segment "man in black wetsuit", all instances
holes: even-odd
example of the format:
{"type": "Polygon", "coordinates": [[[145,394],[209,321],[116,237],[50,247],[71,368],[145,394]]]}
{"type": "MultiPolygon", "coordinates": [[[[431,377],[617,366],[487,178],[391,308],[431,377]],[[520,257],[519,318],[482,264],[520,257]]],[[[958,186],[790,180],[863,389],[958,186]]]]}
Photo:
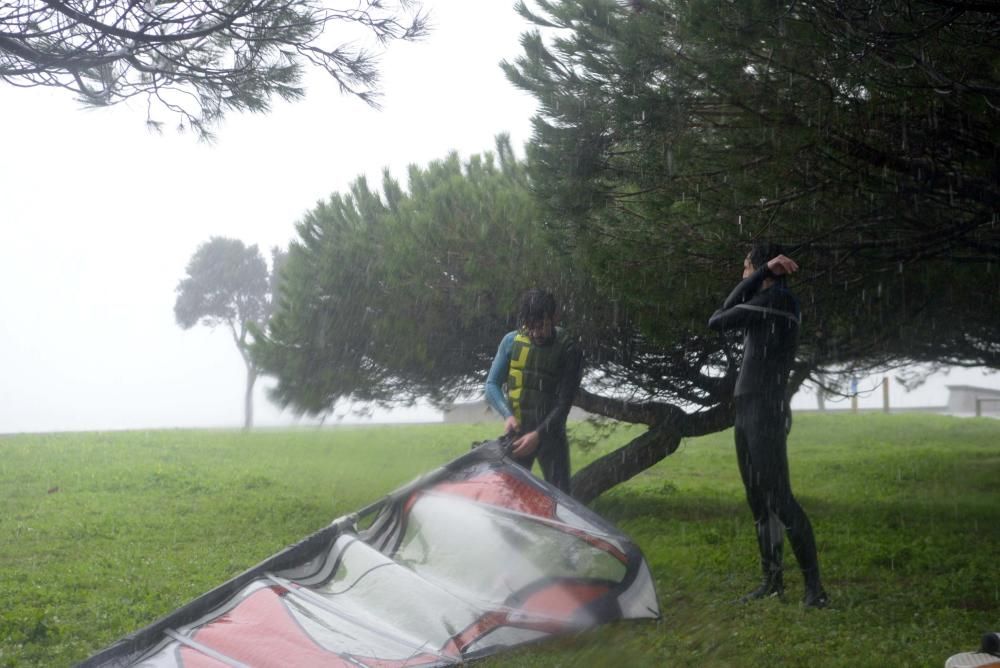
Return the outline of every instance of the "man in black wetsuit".
{"type": "Polygon", "coordinates": [[[821,584],[814,535],[809,519],[792,494],[787,458],[786,429],[789,408],[785,394],[789,374],[795,358],[800,320],[799,303],[786,286],[786,276],[799,268],[795,261],[783,255],[779,247],[769,244],[757,244],[744,261],[743,279],[709,320],[709,327],[716,331],[741,330],[745,332],[743,358],[735,389],[735,439],[739,468],[755,523],[764,576],[761,585],[740,600],[746,601],[783,594],[782,546],[785,529],[805,580],[804,606],[821,608],[828,604],[828,598],[821,584]]]}

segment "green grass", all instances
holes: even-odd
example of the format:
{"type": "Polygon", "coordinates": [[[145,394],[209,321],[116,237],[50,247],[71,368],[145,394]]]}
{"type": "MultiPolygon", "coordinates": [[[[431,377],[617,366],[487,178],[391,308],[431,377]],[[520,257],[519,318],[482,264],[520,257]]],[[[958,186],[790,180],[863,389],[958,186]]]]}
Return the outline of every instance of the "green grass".
{"type": "MultiPolygon", "coordinates": [[[[677,453],[596,501],[595,509],[636,539],[653,568],[664,616],[660,622],[626,623],[540,645],[483,663],[489,666],[866,666],[942,666],[948,655],[976,647],[981,632],[1000,629],[1000,422],[919,415],[798,416],[789,445],[794,491],[813,521],[832,608],[820,612],[800,608],[801,585],[789,550],[788,598],[741,606],[730,602],[753,585],[758,572],[755,543],[728,431],[684,442],[677,453]]],[[[0,444],[0,666],[64,666],[79,661],[386,492],[467,450],[471,442],[496,435],[498,426],[430,425],[312,431],[165,431],[6,436],[0,444]]],[[[638,432],[624,428],[593,451],[573,453],[577,467],[638,432]]]]}

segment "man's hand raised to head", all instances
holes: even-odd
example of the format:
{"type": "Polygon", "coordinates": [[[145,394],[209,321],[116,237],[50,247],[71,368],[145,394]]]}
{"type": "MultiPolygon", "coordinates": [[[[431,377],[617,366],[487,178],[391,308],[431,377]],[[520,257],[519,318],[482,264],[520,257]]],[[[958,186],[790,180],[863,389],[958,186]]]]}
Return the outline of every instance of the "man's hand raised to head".
{"type": "Polygon", "coordinates": [[[799,269],[798,264],[790,258],[784,255],[778,255],[767,263],[768,269],[772,275],[779,276],[793,273],[799,269]]]}

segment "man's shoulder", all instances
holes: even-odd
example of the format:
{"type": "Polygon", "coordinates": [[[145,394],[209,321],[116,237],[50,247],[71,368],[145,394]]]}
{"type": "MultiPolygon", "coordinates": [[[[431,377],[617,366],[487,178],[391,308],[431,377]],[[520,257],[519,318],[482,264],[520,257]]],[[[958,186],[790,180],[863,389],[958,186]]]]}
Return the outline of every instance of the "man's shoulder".
{"type": "Polygon", "coordinates": [[[581,351],[578,337],[571,332],[561,327],[556,327],[556,339],[561,349],[572,354],[581,354],[581,351]]]}
{"type": "Polygon", "coordinates": [[[775,284],[769,288],[758,293],[750,300],[746,303],[753,305],[762,306],[784,310],[798,310],[798,300],[788,287],[781,284],[775,284]]]}
{"type": "Polygon", "coordinates": [[[800,306],[799,301],[795,294],[786,286],[780,286],[775,295],[775,299],[779,307],[784,307],[784,310],[788,310],[797,314],[800,310],[800,306]]]}
{"type": "Polygon", "coordinates": [[[507,333],[503,336],[499,345],[499,351],[508,355],[510,354],[514,346],[514,342],[519,332],[515,330],[507,333]]]}

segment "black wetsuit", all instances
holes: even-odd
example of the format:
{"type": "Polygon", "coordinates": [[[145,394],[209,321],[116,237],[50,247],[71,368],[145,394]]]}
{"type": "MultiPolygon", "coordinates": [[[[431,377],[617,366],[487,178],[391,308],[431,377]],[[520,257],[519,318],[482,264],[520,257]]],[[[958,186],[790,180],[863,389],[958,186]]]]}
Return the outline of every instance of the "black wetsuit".
{"type": "Polygon", "coordinates": [[[819,572],[814,535],[809,519],[792,494],[787,458],[786,427],[788,412],[786,393],[788,379],[796,352],[801,315],[797,298],[779,281],[762,290],[764,280],[772,276],[765,265],[738,284],[709,322],[709,327],[717,331],[745,330],[743,358],[735,389],[735,440],[739,467],[750,507],[754,517],[765,576],[776,574],[780,583],[782,526],[786,529],[795,555],[809,587],[819,588],[819,572]]]}

